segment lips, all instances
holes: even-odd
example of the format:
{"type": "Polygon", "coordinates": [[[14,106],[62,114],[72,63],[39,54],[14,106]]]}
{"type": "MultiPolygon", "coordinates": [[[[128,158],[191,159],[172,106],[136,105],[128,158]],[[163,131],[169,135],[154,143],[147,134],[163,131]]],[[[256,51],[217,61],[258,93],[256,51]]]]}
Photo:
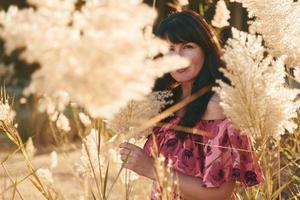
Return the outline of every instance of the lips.
{"type": "Polygon", "coordinates": [[[184,68],[181,69],[177,70],[176,71],[176,72],[181,73],[185,72],[188,68],[188,67],[184,68]]]}

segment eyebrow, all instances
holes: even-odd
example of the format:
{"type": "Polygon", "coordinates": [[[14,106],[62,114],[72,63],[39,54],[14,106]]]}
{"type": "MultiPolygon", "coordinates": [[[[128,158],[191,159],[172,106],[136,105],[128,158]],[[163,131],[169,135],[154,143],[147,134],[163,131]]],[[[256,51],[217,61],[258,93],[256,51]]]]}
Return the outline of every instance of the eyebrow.
{"type": "MultiPolygon", "coordinates": [[[[177,43],[180,44],[184,45],[190,43],[193,43],[191,42],[179,42],[181,43],[177,43]]],[[[171,43],[170,46],[173,46],[177,44],[175,43],[176,44],[171,43]]]]}

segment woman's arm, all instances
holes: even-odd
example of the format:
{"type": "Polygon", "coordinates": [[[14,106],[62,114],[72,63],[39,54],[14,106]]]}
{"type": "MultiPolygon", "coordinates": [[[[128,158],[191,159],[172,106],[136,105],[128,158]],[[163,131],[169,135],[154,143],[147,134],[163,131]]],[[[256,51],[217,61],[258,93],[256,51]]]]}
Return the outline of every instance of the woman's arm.
{"type": "Polygon", "coordinates": [[[202,182],[201,179],[191,176],[183,174],[177,171],[173,170],[174,175],[177,176],[178,179],[177,179],[179,187],[180,195],[186,199],[191,200],[229,200],[234,190],[235,185],[235,181],[230,181],[223,184],[218,188],[206,188],[202,186],[202,182]]]}
{"type": "MultiPolygon", "coordinates": [[[[203,187],[201,179],[191,176],[183,174],[175,170],[173,170],[174,177],[178,177],[178,183],[180,192],[183,197],[189,200],[225,200],[230,199],[234,189],[235,185],[235,181],[227,182],[223,184],[218,188],[207,188],[203,187]]],[[[141,148],[133,144],[125,142],[125,143],[120,144],[120,148],[121,158],[124,162],[129,152],[131,152],[129,158],[125,164],[124,167],[134,171],[140,175],[156,181],[155,176],[154,163],[153,159],[146,154],[141,148]]]]}

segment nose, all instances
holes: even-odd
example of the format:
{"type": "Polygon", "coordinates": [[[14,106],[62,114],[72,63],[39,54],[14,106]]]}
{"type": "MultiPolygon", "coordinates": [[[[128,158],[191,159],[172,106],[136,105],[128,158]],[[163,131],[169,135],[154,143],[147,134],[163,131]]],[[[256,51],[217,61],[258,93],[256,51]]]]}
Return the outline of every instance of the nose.
{"type": "Polygon", "coordinates": [[[183,55],[181,48],[175,48],[174,50],[174,54],[176,54],[180,56],[184,56],[183,55]]]}

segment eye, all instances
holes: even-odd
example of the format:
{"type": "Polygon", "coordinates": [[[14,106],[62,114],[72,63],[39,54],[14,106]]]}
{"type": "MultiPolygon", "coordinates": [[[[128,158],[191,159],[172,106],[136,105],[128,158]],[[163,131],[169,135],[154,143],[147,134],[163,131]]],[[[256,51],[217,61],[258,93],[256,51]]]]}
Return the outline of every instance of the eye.
{"type": "Polygon", "coordinates": [[[174,51],[174,47],[170,46],[169,49],[169,51],[174,51]]]}
{"type": "Polygon", "coordinates": [[[194,46],[190,44],[186,44],[182,47],[185,49],[189,49],[194,48],[194,46]]]}

